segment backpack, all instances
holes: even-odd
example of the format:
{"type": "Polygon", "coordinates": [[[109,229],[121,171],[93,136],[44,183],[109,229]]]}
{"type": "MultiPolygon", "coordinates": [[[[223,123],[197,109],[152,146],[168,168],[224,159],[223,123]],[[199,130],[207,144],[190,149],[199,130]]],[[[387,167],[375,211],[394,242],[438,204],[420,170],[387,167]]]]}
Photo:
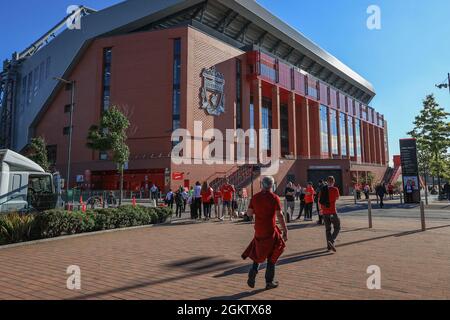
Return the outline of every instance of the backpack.
{"type": "Polygon", "coordinates": [[[319,203],[325,207],[328,208],[330,207],[329,193],[329,189],[327,185],[326,185],[321,188],[319,199],[319,203]]]}

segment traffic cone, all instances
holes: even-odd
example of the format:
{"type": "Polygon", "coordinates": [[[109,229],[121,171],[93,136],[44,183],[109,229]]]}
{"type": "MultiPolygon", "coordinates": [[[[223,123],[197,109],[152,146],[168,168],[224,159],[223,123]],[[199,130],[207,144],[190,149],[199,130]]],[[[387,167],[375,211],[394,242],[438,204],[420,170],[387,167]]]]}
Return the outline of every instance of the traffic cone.
{"type": "Polygon", "coordinates": [[[132,206],[135,207],[136,207],[136,203],[137,204],[135,196],[133,196],[132,201],[132,206]]]}

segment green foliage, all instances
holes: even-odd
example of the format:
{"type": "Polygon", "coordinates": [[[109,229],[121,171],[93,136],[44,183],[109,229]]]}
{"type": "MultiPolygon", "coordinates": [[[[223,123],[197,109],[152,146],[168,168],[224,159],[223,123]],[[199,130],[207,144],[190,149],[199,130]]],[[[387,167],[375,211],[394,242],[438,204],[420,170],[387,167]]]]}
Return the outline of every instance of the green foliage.
{"type": "Polygon", "coordinates": [[[45,140],[41,137],[37,137],[32,139],[28,147],[29,155],[28,153],[28,158],[30,159],[39,165],[47,172],[49,171],[50,163],[49,165],[47,154],[46,144],[45,140]]]}
{"type": "Polygon", "coordinates": [[[0,244],[9,243],[13,243],[31,240],[32,236],[31,237],[34,220],[34,216],[16,213],[10,213],[8,214],[0,215],[0,244]]]}
{"type": "Polygon", "coordinates": [[[38,239],[49,238],[82,233],[154,224],[166,222],[168,218],[172,216],[173,212],[167,208],[151,208],[139,206],[123,206],[115,209],[105,209],[89,210],[85,212],[77,211],[71,212],[59,209],[52,210],[37,214],[22,215],[17,213],[4,215],[0,215],[0,245],[38,239]]]}
{"type": "Polygon", "coordinates": [[[104,112],[99,126],[94,125],[90,128],[87,139],[87,147],[96,151],[107,152],[112,156],[112,160],[117,164],[119,169],[121,178],[120,187],[120,196],[119,203],[122,204],[123,190],[123,169],[126,162],[128,162],[130,153],[129,148],[126,143],[127,139],[127,131],[130,125],[130,123],[126,116],[115,106],[113,106],[104,112]]]}
{"type": "Polygon", "coordinates": [[[444,170],[446,165],[448,169],[448,148],[450,148],[450,121],[448,121],[450,113],[446,112],[444,108],[439,107],[439,105],[435,100],[434,95],[428,95],[423,102],[423,108],[418,116],[416,116],[414,123],[414,129],[408,133],[409,135],[417,140],[419,168],[427,176],[429,172],[434,176],[440,176],[447,174],[444,170]]]}

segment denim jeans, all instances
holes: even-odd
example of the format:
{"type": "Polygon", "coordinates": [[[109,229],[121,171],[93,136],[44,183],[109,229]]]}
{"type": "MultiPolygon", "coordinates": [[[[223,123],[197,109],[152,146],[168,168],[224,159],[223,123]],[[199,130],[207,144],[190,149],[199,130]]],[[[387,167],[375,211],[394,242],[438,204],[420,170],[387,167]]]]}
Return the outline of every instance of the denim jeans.
{"type": "MultiPolygon", "coordinates": [[[[275,275],[275,264],[271,263],[268,258],[266,269],[265,277],[266,283],[271,283],[274,281],[275,275]]],[[[251,278],[253,277],[254,278],[258,272],[260,266],[258,263],[254,262],[249,272],[249,277],[251,278]]]]}
{"type": "Polygon", "coordinates": [[[340,225],[340,220],[337,214],[329,215],[325,215],[324,213],[323,218],[325,225],[326,233],[326,237],[327,241],[334,243],[339,233],[341,228],[340,225]],[[332,225],[333,227],[333,233],[331,233],[332,225]]]}

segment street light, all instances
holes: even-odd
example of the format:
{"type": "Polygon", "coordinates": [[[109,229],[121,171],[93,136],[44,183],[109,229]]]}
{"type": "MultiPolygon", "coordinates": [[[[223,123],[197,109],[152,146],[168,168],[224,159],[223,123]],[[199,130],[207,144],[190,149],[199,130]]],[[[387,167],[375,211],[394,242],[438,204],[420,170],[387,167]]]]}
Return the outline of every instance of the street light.
{"type": "Polygon", "coordinates": [[[71,92],[70,113],[69,135],[68,153],[67,174],[67,178],[66,185],[67,197],[69,191],[70,185],[71,163],[72,140],[73,126],[73,118],[74,104],[75,86],[75,82],[74,80],[70,81],[62,78],[56,77],[53,78],[58,81],[66,84],[71,86],[71,92]]]}

